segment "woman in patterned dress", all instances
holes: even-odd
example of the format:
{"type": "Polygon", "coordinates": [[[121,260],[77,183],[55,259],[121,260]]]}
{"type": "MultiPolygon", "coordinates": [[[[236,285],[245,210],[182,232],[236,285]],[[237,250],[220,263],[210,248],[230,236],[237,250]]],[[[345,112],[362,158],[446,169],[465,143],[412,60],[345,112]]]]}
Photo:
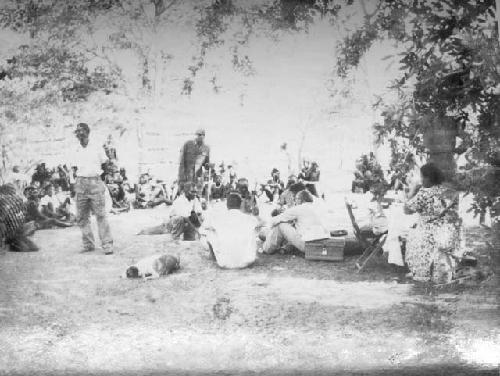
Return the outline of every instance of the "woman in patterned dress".
{"type": "Polygon", "coordinates": [[[405,212],[409,214],[418,213],[418,219],[416,227],[411,229],[408,235],[405,259],[414,280],[423,281],[428,281],[437,275],[437,269],[442,263],[438,260],[442,259],[443,251],[452,254],[458,254],[460,249],[461,231],[461,220],[458,214],[458,201],[456,193],[442,185],[444,179],[440,170],[433,163],[427,163],[420,168],[421,183],[410,188],[405,205],[405,212]]]}

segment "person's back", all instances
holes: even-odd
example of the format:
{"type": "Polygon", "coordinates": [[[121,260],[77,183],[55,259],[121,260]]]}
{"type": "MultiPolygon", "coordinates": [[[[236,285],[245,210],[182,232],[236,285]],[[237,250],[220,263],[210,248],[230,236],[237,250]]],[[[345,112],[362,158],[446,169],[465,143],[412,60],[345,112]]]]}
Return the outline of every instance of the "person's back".
{"type": "Polygon", "coordinates": [[[228,197],[227,210],[213,210],[204,224],[204,230],[206,238],[212,249],[218,265],[223,268],[243,268],[248,266],[255,261],[257,248],[255,228],[258,222],[255,216],[249,215],[244,213],[239,209],[241,205],[241,198],[232,194],[228,197]]]}

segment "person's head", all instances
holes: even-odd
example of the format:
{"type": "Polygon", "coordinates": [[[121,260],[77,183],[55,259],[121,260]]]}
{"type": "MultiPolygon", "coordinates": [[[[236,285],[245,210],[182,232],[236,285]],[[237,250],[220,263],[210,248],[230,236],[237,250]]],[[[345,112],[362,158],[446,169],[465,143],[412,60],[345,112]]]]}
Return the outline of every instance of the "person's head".
{"type": "Polygon", "coordinates": [[[54,194],[55,192],[56,194],[60,192],[61,190],[61,188],[59,184],[55,184],[54,182],[53,187],[54,194]]]}
{"type": "Polygon", "coordinates": [[[13,170],[14,173],[19,173],[20,169],[19,171],[19,166],[14,166],[12,170],[13,170]]]}
{"type": "Polygon", "coordinates": [[[311,169],[315,171],[318,169],[318,163],[316,162],[312,162],[311,165],[311,169]]]}
{"type": "Polygon", "coordinates": [[[140,184],[144,184],[149,183],[147,182],[151,179],[149,179],[149,174],[146,173],[142,174],[139,178],[139,182],[140,184]]]}
{"type": "Polygon", "coordinates": [[[242,197],[247,197],[247,196],[249,193],[249,184],[248,179],[244,178],[239,178],[237,184],[237,190],[242,197]]]}
{"type": "Polygon", "coordinates": [[[196,132],[195,134],[196,136],[195,140],[197,144],[203,144],[205,137],[205,130],[203,128],[199,128],[196,132]]]}
{"type": "Polygon", "coordinates": [[[428,188],[443,183],[444,177],[442,172],[435,164],[431,163],[427,163],[420,168],[422,185],[428,188]]]}
{"type": "Polygon", "coordinates": [[[287,187],[289,187],[294,184],[297,183],[297,176],[293,175],[290,175],[288,178],[287,187]]]}
{"type": "Polygon", "coordinates": [[[301,190],[303,191],[298,192],[296,196],[296,201],[297,205],[299,205],[303,203],[309,203],[313,202],[313,198],[311,193],[310,192],[306,190],[301,190]]]}
{"type": "Polygon", "coordinates": [[[221,175],[216,175],[214,179],[215,183],[219,185],[220,184],[222,180],[221,175]]]}
{"type": "Polygon", "coordinates": [[[90,129],[87,123],[78,123],[75,132],[75,134],[80,143],[84,148],[88,145],[89,139],[90,129]]]}
{"type": "Polygon", "coordinates": [[[271,174],[271,175],[274,179],[274,177],[279,177],[280,175],[280,173],[278,169],[277,168],[273,168],[271,174]]]}
{"type": "Polygon", "coordinates": [[[233,209],[240,209],[241,207],[242,199],[239,193],[230,193],[227,198],[226,202],[227,208],[228,210],[233,209]]]}
{"type": "Polygon", "coordinates": [[[38,193],[35,187],[31,186],[29,186],[25,188],[23,192],[25,197],[28,199],[37,199],[38,197],[38,193]]]}

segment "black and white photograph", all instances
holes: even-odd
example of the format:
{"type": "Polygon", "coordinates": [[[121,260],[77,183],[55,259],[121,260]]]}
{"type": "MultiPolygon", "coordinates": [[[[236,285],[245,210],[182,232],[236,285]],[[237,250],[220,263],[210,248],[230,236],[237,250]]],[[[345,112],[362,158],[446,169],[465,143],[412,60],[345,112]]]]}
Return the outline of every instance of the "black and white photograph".
{"type": "Polygon", "coordinates": [[[0,0],[0,375],[385,375],[500,375],[500,0],[0,0]]]}

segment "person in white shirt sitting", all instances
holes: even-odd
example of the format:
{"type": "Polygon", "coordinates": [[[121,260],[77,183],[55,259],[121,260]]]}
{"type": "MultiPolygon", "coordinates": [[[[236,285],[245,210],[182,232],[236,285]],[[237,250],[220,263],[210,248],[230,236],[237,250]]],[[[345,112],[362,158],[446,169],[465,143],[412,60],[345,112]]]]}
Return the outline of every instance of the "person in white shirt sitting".
{"type": "Polygon", "coordinates": [[[259,223],[258,219],[255,215],[245,214],[241,209],[242,199],[238,193],[230,193],[227,198],[227,209],[213,209],[207,216],[200,231],[201,235],[201,241],[206,250],[212,252],[218,265],[222,268],[244,268],[253,264],[256,258],[257,246],[257,237],[256,228],[259,223]]]}
{"type": "Polygon", "coordinates": [[[50,218],[55,218],[60,219],[63,217],[60,212],[61,206],[62,208],[62,203],[60,202],[59,197],[55,194],[55,190],[53,185],[50,182],[45,188],[45,195],[41,198],[40,203],[40,210],[42,214],[50,218]]]}
{"type": "Polygon", "coordinates": [[[306,190],[299,191],[295,198],[296,206],[287,209],[281,214],[271,218],[270,223],[271,228],[265,236],[265,240],[262,247],[263,252],[269,254],[273,254],[286,244],[290,245],[304,253],[305,251],[305,242],[330,237],[329,232],[322,222],[321,218],[313,204],[313,198],[311,193],[306,190]]]}
{"type": "Polygon", "coordinates": [[[203,221],[202,210],[202,206],[200,201],[196,196],[196,187],[188,181],[184,186],[183,192],[175,199],[171,207],[168,219],[160,225],[145,229],[139,232],[138,235],[151,235],[172,234],[174,239],[179,239],[182,235],[184,240],[195,240],[198,229],[203,221]]]}

